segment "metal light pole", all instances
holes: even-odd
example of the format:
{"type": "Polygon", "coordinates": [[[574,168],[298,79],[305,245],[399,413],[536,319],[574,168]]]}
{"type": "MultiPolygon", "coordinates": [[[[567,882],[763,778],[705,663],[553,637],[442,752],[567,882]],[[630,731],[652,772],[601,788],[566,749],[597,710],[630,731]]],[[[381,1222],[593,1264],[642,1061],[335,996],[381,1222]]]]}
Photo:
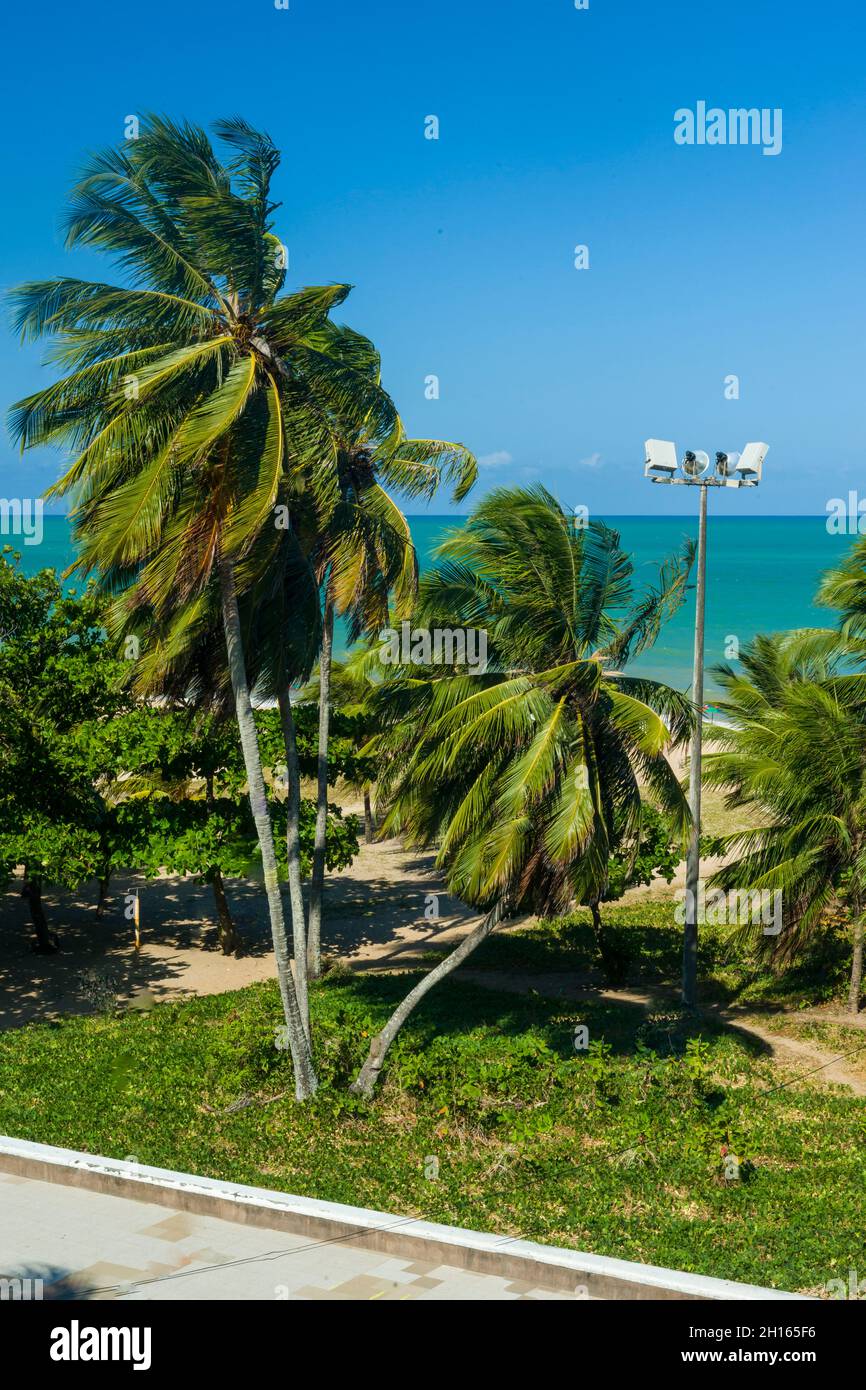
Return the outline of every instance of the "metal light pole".
{"type": "Polygon", "coordinates": [[[686,866],[686,906],[683,947],[682,976],[682,1004],[690,1009],[697,1006],[698,898],[700,871],[700,843],[704,654],[706,562],[707,486],[702,484],[700,493],[696,604],[692,688],[696,717],[690,744],[690,768],[689,799],[691,826],[686,866]]]}
{"type": "Polygon", "coordinates": [[[700,487],[699,525],[692,697],[696,716],[690,744],[689,804],[691,819],[690,837],[686,863],[686,895],[682,971],[682,1005],[693,1010],[697,1005],[697,968],[700,862],[701,794],[704,669],[707,499],[709,488],[755,486],[760,482],[767,445],[750,443],[739,457],[717,452],[714,475],[709,473],[710,459],[704,452],[687,451],[678,466],[675,444],[666,441],[647,440],[645,474],[655,483],[690,485],[700,487]],[[681,466],[681,476],[674,475],[681,466]]]}

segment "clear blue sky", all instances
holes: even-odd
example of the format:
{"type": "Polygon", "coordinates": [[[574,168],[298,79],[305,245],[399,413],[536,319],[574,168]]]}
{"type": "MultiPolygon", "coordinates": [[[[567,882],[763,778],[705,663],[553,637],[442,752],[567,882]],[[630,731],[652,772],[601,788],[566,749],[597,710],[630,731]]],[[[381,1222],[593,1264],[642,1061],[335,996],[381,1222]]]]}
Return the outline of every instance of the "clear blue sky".
{"type": "MultiPolygon", "coordinates": [[[[480,486],[539,478],[568,503],[616,514],[687,510],[693,496],[642,481],[642,442],[653,435],[711,451],[761,438],[771,445],[763,488],[717,499],[720,512],[823,513],[827,499],[866,485],[863,397],[866,126],[863,11],[855,0],[734,0],[710,6],[691,0],[592,0],[584,12],[567,0],[293,0],[286,12],[266,0],[149,0],[148,4],[50,2],[16,7],[8,17],[2,101],[8,209],[0,224],[4,284],[66,272],[109,279],[96,257],[63,251],[57,227],[64,196],[84,152],[121,139],[125,115],[154,109],[202,123],[237,112],[268,130],[282,149],[277,231],[289,248],[291,284],[351,281],[356,287],[342,313],[380,345],[387,384],[413,433],[460,439],[486,460],[480,486]],[[783,152],[769,158],[757,147],[677,146],[673,112],[701,101],[711,106],[783,109],[783,152]],[[739,375],[740,400],[724,399],[724,377],[739,375]],[[589,245],[590,269],[573,269],[577,243],[589,245]],[[425,401],[424,379],[440,376],[440,400],[425,401]],[[439,116],[440,140],[424,139],[424,117],[439,116]]],[[[22,350],[5,328],[0,344],[4,406],[48,379],[36,350],[22,350]]],[[[0,452],[3,495],[36,495],[57,475],[57,455],[21,461],[6,437],[0,452]]]]}

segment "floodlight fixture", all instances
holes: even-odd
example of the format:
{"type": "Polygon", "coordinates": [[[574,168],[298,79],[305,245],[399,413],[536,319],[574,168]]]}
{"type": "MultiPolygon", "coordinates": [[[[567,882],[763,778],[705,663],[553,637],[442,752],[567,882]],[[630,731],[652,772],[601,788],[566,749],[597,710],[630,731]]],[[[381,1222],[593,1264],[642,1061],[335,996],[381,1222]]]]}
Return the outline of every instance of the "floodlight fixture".
{"type": "Polygon", "coordinates": [[[762,470],[768,447],[764,442],[748,442],[745,447],[737,462],[737,468],[742,484],[746,486],[755,486],[760,483],[762,476],[762,470]]]}
{"type": "Polygon", "coordinates": [[[650,439],[645,442],[645,476],[657,482],[669,482],[676,471],[678,466],[676,447],[672,441],[650,439]]]}
{"type": "Polygon", "coordinates": [[[697,451],[687,450],[684,455],[681,466],[683,474],[692,482],[702,478],[708,472],[710,461],[708,454],[701,450],[697,451]]]}
{"type": "Polygon", "coordinates": [[[737,477],[737,463],[740,456],[738,452],[734,451],[727,452],[723,451],[717,451],[715,457],[715,476],[719,484],[731,488],[737,488],[741,486],[741,479],[737,477]]]}
{"type": "Polygon", "coordinates": [[[652,439],[645,441],[645,476],[655,483],[734,488],[758,485],[761,481],[763,464],[768,448],[767,444],[750,442],[741,454],[734,451],[716,451],[714,467],[706,451],[687,449],[679,462],[675,444],[670,441],[652,439]]]}

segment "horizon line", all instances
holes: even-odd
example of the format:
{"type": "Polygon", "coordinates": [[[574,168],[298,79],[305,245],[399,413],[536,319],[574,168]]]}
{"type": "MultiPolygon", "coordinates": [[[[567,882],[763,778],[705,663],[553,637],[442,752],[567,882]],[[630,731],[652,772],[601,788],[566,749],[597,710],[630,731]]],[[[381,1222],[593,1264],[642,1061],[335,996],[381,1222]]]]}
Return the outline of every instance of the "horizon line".
{"type": "MultiPolygon", "coordinates": [[[[826,521],[829,515],[826,511],[817,513],[806,512],[800,513],[754,513],[742,515],[713,515],[712,522],[744,522],[770,520],[810,519],[826,521]]],[[[603,508],[598,508],[589,515],[608,515],[633,519],[660,520],[673,519],[697,519],[697,511],[678,513],[636,513],[613,511],[603,508]]],[[[472,511],[445,513],[424,512],[416,513],[407,511],[403,514],[409,519],[455,520],[471,516],[472,511]]],[[[43,511],[43,518],[48,519],[69,519],[70,512],[43,511]]]]}

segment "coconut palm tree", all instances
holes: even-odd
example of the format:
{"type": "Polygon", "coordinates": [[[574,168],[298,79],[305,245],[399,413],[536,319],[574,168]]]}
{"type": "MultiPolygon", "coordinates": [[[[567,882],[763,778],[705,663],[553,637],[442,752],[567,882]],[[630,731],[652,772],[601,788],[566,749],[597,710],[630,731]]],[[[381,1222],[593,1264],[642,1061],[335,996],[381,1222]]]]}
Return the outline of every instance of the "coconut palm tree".
{"type": "MultiPolygon", "coordinates": [[[[854,925],[849,1007],[855,1013],[859,1010],[863,964],[863,932],[866,909],[866,675],[851,669],[864,660],[865,644],[829,630],[810,629],[757,638],[741,654],[739,671],[723,664],[716,672],[725,695],[716,702],[728,721],[715,727],[714,740],[722,748],[704,759],[704,779],[708,785],[725,789],[729,807],[750,807],[758,823],[751,829],[723,837],[725,849],[736,856],[712,877],[711,883],[719,888],[783,893],[783,931],[777,936],[759,936],[759,942],[778,962],[790,959],[816,929],[827,906],[840,895],[846,900],[854,925]]],[[[743,924],[739,935],[753,934],[762,928],[743,924]]]]}
{"type": "MultiPolygon", "coordinates": [[[[416,597],[418,566],[408,522],[390,491],[395,491],[407,498],[430,501],[444,481],[451,484],[453,501],[463,500],[477,479],[477,461],[463,444],[408,438],[401,428],[384,438],[363,398],[356,398],[330,423],[337,448],[335,469],[319,472],[313,486],[321,517],[314,561],[322,590],[321,647],[319,657],[319,714],[316,830],[311,873],[307,938],[308,970],[313,979],[321,973],[321,936],[327,814],[328,751],[335,614],[345,619],[348,642],[376,633],[388,623],[390,611],[401,617],[409,613],[416,597]]],[[[377,384],[380,380],[380,356],[368,341],[347,330],[328,325],[322,330],[323,344],[377,384]]]]}
{"type": "MultiPolygon", "coordinates": [[[[363,744],[369,742],[379,730],[371,699],[381,677],[380,648],[371,640],[353,650],[345,660],[332,663],[331,694],[343,713],[355,719],[358,727],[357,739],[363,744]]],[[[372,802],[373,778],[365,776],[356,781],[348,780],[363,800],[365,832],[365,843],[373,843],[376,826],[372,802]]]]}
{"type": "Polygon", "coordinates": [[[336,456],[330,421],[351,408],[364,409],[371,437],[384,441],[400,428],[394,407],[378,382],[328,346],[327,317],[348,293],[348,286],[317,287],[282,296],[286,256],[273,231],[270,183],[280,158],[270,139],[236,118],[214,127],[230,153],[222,164],[204,130],[155,117],[142,122],[139,138],[93,158],[70,196],[66,244],[100,249],[120,264],[126,283],[120,286],[65,277],[23,285],[14,293],[15,319],[24,337],[52,337],[50,360],[67,374],[12,409],[12,426],[23,448],[54,443],[74,452],[74,462],[50,493],[73,493],[80,570],[99,570],[103,585],[116,593],[134,585],[141,601],[161,620],[175,614],[174,637],[199,621],[216,588],[253,813],[260,839],[276,960],[299,1097],[313,1093],[316,1080],[292,976],[241,630],[239,588],[256,577],[251,557],[263,532],[273,534],[280,488],[297,489],[314,458],[325,468],[336,456]]]}
{"type": "MultiPolygon", "coordinates": [[[[287,872],[296,991],[305,1029],[309,1035],[304,912],[300,854],[300,778],[290,693],[293,682],[309,677],[319,644],[318,590],[315,577],[291,529],[260,535],[252,550],[257,583],[244,585],[239,600],[241,627],[252,703],[278,703],[283,729],[287,798],[287,872]]],[[[138,696],[206,710],[225,718],[233,703],[217,580],[213,578],[204,593],[191,605],[160,618],[135,584],[126,588],[109,607],[106,625],[121,650],[134,640],[139,656],[127,663],[128,682],[138,696]]],[[[272,775],[277,770],[272,757],[272,775]]]]}
{"type": "Polygon", "coordinates": [[[487,670],[414,668],[382,683],[373,699],[386,730],[371,745],[381,755],[380,798],[389,807],[384,828],[400,832],[413,844],[436,844],[449,891],[486,911],[481,924],[413,990],[375,1040],[354,1088],[366,1094],[372,1089],[388,1048],[415,1004],[478,945],[500,920],[518,911],[557,912],[576,899],[597,909],[606,887],[611,848],[639,840],[643,795],[651,797],[668,813],[682,836],[688,829],[687,801],[664,752],[688,735],[693,712],[687,698],[662,683],[623,673],[629,658],[653,642],[661,624],[683,600],[693,549],[663,565],[658,586],[635,600],[632,565],[615,532],[598,521],[583,527],[544,488],[496,490],[480,503],[464,526],[439,547],[437,566],[421,580],[418,623],[431,630],[478,629],[487,638],[487,670]]]}

